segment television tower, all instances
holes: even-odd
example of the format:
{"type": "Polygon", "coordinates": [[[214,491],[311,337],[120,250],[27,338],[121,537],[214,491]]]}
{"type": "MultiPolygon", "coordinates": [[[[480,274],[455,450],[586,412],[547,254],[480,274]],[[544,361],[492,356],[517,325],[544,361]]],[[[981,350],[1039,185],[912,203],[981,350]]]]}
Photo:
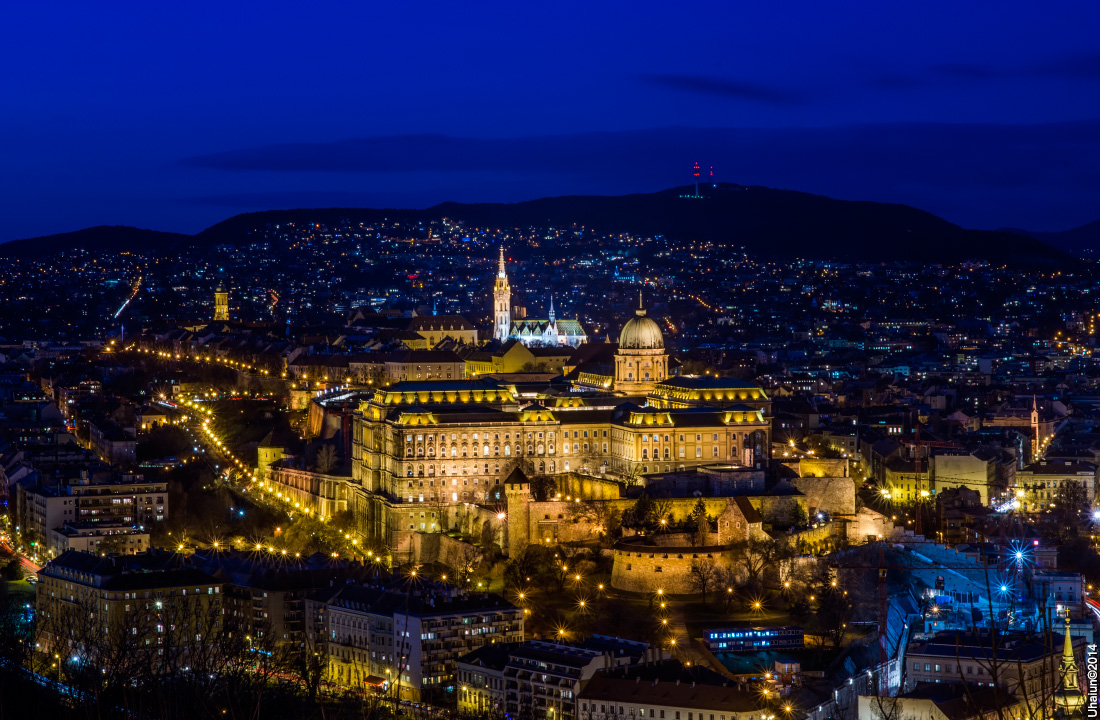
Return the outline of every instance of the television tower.
{"type": "Polygon", "coordinates": [[[700,166],[698,162],[695,162],[694,169],[694,176],[695,196],[699,196],[699,188],[700,166]]]}

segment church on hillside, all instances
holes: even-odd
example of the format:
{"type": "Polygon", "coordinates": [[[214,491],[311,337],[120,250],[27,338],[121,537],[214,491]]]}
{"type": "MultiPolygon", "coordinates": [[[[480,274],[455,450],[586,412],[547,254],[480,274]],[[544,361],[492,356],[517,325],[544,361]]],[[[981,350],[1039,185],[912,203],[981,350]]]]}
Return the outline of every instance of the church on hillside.
{"type": "Polygon", "coordinates": [[[557,319],[551,297],[548,319],[512,318],[510,285],[507,276],[503,251],[501,246],[497,274],[494,285],[493,298],[494,338],[503,343],[513,338],[528,347],[577,347],[586,342],[588,338],[578,319],[557,319]]]}

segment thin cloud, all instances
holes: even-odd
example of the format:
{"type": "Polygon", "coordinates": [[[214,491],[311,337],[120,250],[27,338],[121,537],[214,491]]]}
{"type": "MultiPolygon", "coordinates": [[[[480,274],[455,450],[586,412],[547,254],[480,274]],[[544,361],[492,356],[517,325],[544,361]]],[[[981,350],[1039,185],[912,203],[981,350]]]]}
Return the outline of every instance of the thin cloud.
{"type": "Polygon", "coordinates": [[[804,104],[804,99],[790,92],[761,85],[708,76],[676,74],[651,74],[640,76],[643,81],[651,85],[687,92],[738,100],[744,100],[779,106],[790,106],[804,104]]]}
{"type": "Polygon", "coordinates": [[[945,63],[928,66],[916,74],[898,74],[890,73],[874,75],[868,81],[874,87],[890,90],[901,90],[934,85],[942,81],[981,82],[999,80],[1014,80],[1027,77],[1078,80],[1091,80],[1100,79],[1100,53],[1066,55],[1060,58],[1022,65],[1001,68],[969,63],[945,63]]]}
{"type": "Polygon", "coordinates": [[[1095,79],[1100,78],[1100,53],[1092,53],[1069,56],[1040,64],[1033,69],[1036,74],[1052,77],[1095,79]]]}
{"type": "Polygon", "coordinates": [[[936,74],[947,77],[974,80],[983,80],[999,78],[1013,73],[986,66],[963,63],[945,63],[932,66],[931,70],[936,74]]]}
{"type": "Polygon", "coordinates": [[[898,74],[881,74],[872,77],[870,80],[871,85],[878,88],[888,90],[901,90],[919,87],[926,85],[927,81],[910,75],[898,74]]]}

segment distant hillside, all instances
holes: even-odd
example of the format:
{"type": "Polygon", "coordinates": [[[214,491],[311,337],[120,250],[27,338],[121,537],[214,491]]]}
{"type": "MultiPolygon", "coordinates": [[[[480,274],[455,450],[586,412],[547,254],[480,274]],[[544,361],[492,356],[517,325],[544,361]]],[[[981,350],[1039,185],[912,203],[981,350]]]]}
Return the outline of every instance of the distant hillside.
{"type": "Polygon", "coordinates": [[[433,220],[445,216],[478,226],[507,227],[575,223],[607,233],[661,234],[678,239],[710,241],[725,246],[743,246],[760,257],[777,260],[804,258],[870,262],[905,261],[924,263],[951,263],[973,258],[1017,264],[1061,265],[1072,260],[1065,253],[1033,238],[1016,233],[967,230],[921,210],[903,205],[838,200],[801,192],[722,184],[701,188],[702,198],[686,197],[694,188],[676,188],[655,193],[620,196],[566,196],[509,204],[471,204],[445,203],[422,210],[340,208],[268,211],[234,216],[192,237],[130,229],[101,228],[0,246],[1,255],[12,245],[59,249],[78,240],[87,241],[86,248],[121,249],[125,230],[132,232],[133,247],[187,242],[205,244],[232,244],[247,242],[250,234],[270,223],[347,221],[370,223],[380,219],[433,220]],[[113,245],[100,244],[108,237],[113,245]]]}
{"type": "Polygon", "coordinates": [[[1089,254],[1093,256],[1100,254],[1100,219],[1079,227],[1060,232],[1036,232],[1012,228],[1007,228],[1003,231],[1033,238],[1070,253],[1077,254],[1089,254]]]}
{"type": "Polygon", "coordinates": [[[72,232],[12,241],[0,245],[0,257],[29,259],[46,256],[62,251],[81,248],[93,252],[115,252],[154,248],[167,250],[193,242],[194,238],[188,235],[122,226],[97,226],[72,232]]]}

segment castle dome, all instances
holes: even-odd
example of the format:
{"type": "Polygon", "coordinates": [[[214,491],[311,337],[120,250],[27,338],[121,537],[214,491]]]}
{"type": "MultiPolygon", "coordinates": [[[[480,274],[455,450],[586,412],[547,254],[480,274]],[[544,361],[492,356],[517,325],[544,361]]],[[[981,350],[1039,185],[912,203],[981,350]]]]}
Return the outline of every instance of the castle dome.
{"type": "Polygon", "coordinates": [[[648,350],[664,348],[663,335],[657,323],[653,320],[647,317],[645,309],[641,307],[641,298],[639,298],[639,307],[636,311],[636,316],[626,323],[620,334],[619,345],[619,350],[648,350]]]}

